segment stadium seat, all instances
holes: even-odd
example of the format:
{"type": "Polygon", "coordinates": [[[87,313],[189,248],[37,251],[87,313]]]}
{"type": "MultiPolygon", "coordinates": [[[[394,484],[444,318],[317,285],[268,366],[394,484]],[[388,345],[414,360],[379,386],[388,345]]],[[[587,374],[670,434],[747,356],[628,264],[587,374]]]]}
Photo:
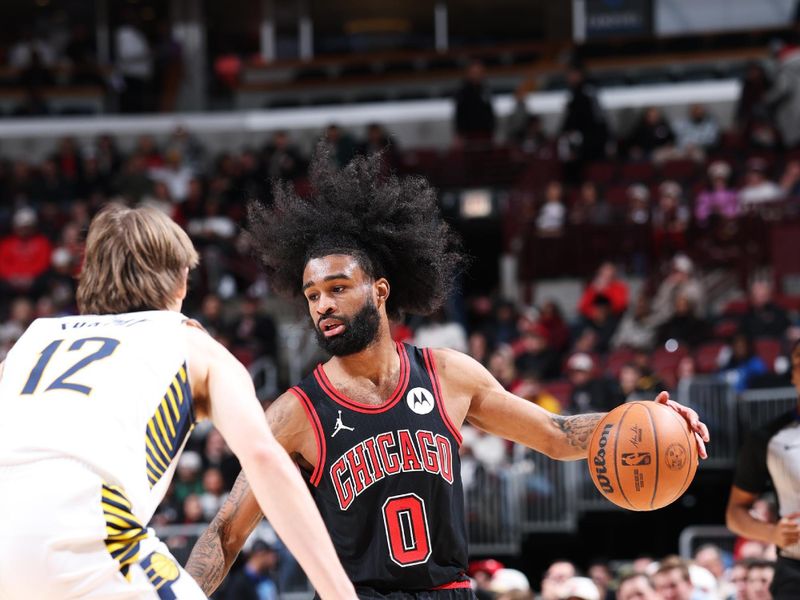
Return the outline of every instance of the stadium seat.
{"type": "Polygon", "coordinates": [[[546,391],[553,395],[564,407],[569,405],[570,397],[573,385],[568,380],[558,380],[557,381],[547,382],[545,386],[546,391]]]}
{"type": "Polygon", "coordinates": [[[780,341],[775,339],[765,338],[761,338],[756,340],[755,341],[755,352],[764,362],[766,366],[770,371],[774,370],[775,359],[780,355],[782,350],[780,341]]]}
{"type": "Polygon", "coordinates": [[[717,361],[720,351],[726,344],[722,341],[717,340],[708,342],[702,345],[695,351],[694,355],[697,371],[701,373],[710,373],[718,370],[718,365],[717,361]]]}
{"type": "Polygon", "coordinates": [[[600,161],[589,164],[585,170],[584,175],[585,179],[594,183],[597,185],[605,185],[611,183],[617,176],[617,165],[613,162],[600,161]]]}
{"type": "Polygon", "coordinates": [[[625,364],[633,359],[634,355],[633,351],[627,348],[620,348],[613,351],[608,355],[605,369],[607,373],[617,378],[621,369],[625,364]]]}
{"type": "Polygon", "coordinates": [[[631,162],[623,164],[620,168],[620,178],[626,182],[648,183],[655,177],[656,171],[654,165],[649,162],[631,162]]]}
{"type": "Polygon", "coordinates": [[[674,160],[664,163],[661,167],[661,177],[664,179],[673,179],[683,183],[694,178],[698,172],[698,164],[691,160],[674,160]]]}

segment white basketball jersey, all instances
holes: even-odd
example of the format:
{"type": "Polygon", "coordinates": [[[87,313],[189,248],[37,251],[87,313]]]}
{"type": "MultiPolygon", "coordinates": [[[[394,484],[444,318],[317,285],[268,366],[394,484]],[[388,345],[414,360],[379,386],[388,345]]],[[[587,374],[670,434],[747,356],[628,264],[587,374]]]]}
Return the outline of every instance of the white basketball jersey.
{"type": "Polygon", "coordinates": [[[194,424],[194,414],[187,374],[187,347],[181,330],[185,315],[170,311],[148,311],[125,314],[76,316],[35,320],[8,354],[0,384],[0,466],[26,464],[50,458],[73,458],[89,467],[108,485],[121,487],[132,505],[131,512],[143,523],[147,523],[164,495],[174,472],[177,459],[194,424]]]}

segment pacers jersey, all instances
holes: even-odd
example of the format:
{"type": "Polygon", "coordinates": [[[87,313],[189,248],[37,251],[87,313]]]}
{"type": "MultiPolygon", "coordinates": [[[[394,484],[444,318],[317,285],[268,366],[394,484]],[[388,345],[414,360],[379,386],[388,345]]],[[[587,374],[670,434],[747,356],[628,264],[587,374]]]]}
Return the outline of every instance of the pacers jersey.
{"type": "Polygon", "coordinates": [[[147,523],[161,500],[172,477],[177,460],[194,422],[191,392],[187,377],[187,351],[181,329],[185,316],[169,311],[147,311],[114,315],[93,315],[38,319],[26,331],[8,354],[0,384],[0,466],[23,465],[53,458],[72,458],[82,463],[100,477],[112,505],[117,494],[139,523],[147,523]]]}
{"type": "Polygon", "coordinates": [[[332,385],[321,366],[291,390],[301,402],[314,429],[319,460],[308,477],[312,493],[344,567],[356,587],[373,589],[383,593],[456,587],[466,579],[467,546],[458,449],[462,438],[447,416],[431,351],[397,344],[401,368],[397,387],[389,399],[377,406],[366,405],[350,399],[332,385]]]}

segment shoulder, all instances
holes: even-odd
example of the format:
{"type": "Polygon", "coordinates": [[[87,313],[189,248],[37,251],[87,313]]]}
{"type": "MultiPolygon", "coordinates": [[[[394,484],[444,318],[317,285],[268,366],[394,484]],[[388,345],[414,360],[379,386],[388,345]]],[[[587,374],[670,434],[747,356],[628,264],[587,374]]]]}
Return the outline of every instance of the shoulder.
{"type": "Polygon", "coordinates": [[[471,386],[494,382],[495,380],[484,366],[472,357],[461,352],[447,348],[431,348],[430,353],[433,358],[436,370],[441,379],[447,381],[450,385],[471,386]]]}

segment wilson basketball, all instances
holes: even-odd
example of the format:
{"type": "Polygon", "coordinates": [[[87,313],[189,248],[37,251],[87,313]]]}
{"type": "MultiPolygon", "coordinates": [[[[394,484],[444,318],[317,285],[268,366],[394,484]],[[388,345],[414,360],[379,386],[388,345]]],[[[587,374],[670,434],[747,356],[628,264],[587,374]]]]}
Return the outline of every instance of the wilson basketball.
{"type": "Polygon", "coordinates": [[[589,443],[588,465],[593,482],[601,493],[614,504],[630,510],[647,511],[662,508],[679,498],[686,490],[694,478],[698,463],[696,441],[685,420],[672,409],[653,401],[641,402],[625,403],[610,412],[599,422],[589,443]]]}

